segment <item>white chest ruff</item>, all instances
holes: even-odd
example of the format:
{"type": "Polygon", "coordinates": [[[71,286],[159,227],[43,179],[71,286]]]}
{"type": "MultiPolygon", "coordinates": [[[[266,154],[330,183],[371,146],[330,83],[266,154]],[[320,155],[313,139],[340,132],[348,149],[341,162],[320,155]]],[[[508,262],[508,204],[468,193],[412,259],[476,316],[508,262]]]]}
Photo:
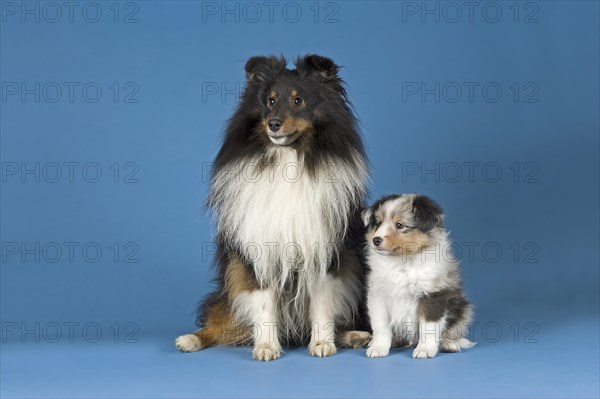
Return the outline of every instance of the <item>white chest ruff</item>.
{"type": "Polygon", "coordinates": [[[331,170],[325,170],[311,177],[294,150],[286,147],[273,149],[273,162],[258,172],[256,161],[249,160],[232,168],[219,171],[213,180],[211,204],[216,210],[219,233],[250,262],[260,283],[270,285],[276,284],[282,287],[293,274],[309,284],[311,280],[325,277],[327,268],[343,239],[348,226],[348,219],[351,209],[362,198],[366,176],[366,168],[361,161],[358,166],[338,164],[331,170]]]}

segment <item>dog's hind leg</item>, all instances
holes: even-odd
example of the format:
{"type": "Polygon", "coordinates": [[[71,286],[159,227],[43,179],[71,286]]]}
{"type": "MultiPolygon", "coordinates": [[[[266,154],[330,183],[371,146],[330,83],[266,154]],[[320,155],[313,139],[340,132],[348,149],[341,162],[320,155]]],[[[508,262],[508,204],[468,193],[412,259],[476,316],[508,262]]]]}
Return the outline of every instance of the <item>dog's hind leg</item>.
{"type": "Polygon", "coordinates": [[[460,316],[456,317],[453,321],[442,334],[442,339],[440,343],[440,350],[443,352],[459,352],[463,349],[470,348],[476,345],[476,343],[469,340],[468,337],[468,327],[472,320],[473,314],[472,306],[465,301],[463,308],[459,310],[460,316]]]}
{"type": "Polygon", "coordinates": [[[203,327],[196,332],[179,336],[176,340],[176,347],[182,352],[194,352],[208,347],[220,345],[226,346],[245,345],[249,343],[251,339],[251,328],[236,322],[233,316],[229,305],[227,299],[223,298],[212,301],[206,305],[204,319],[203,327]]]}

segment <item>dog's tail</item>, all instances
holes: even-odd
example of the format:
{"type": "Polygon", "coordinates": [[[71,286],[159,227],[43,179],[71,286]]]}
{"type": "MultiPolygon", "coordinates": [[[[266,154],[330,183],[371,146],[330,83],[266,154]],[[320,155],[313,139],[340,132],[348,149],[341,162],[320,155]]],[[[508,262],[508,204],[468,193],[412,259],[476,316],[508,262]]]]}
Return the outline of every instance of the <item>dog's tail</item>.
{"type": "Polygon", "coordinates": [[[471,341],[466,338],[460,338],[458,342],[459,347],[462,349],[466,349],[474,347],[477,343],[471,341]]]}

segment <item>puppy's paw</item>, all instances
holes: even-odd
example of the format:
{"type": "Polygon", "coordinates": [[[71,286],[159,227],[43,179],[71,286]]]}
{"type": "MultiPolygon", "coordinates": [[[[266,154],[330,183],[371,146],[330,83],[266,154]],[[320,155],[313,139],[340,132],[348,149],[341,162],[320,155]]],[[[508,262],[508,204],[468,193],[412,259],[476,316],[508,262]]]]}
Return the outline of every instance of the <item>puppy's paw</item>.
{"type": "Polygon", "coordinates": [[[281,350],[279,346],[271,343],[260,343],[256,344],[253,350],[253,358],[257,360],[264,361],[268,361],[278,359],[281,355],[281,350]]]}
{"type": "Polygon", "coordinates": [[[419,344],[414,350],[412,356],[413,358],[418,359],[434,358],[437,355],[438,349],[437,345],[433,346],[434,345],[428,346],[423,344],[419,344]]]}
{"type": "Polygon", "coordinates": [[[184,352],[193,352],[197,351],[201,349],[201,343],[200,338],[193,334],[187,334],[178,337],[175,341],[176,346],[179,351],[184,352]]]}
{"type": "Polygon", "coordinates": [[[440,351],[443,352],[448,352],[452,353],[461,351],[461,347],[457,341],[447,340],[443,340],[440,344],[440,351]]]}
{"type": "Polygon", "coordinates": [[[339,344],[344,347],[351,347],[355,349],[364,348],[370,343],[372,339],[372,335],[368,332],[364,331],[345,331],[339,338],[339,344]]]}
{"type": "Polygon", "coordinates": [[[372,358],[379,358],[388,356],[389,352],[389,348],[388,347],[380,346],[374,346],[369,348],[368,348],[366,352],[367,357],[372,358]]]}
{"type": "Polygon", "coordinates": [[[336,347],[334,343],[330,342],[311,342],[309,345],[309,351],[310,355],[318,357],[325,357],[333,355],[337,353],[336,347]]]}

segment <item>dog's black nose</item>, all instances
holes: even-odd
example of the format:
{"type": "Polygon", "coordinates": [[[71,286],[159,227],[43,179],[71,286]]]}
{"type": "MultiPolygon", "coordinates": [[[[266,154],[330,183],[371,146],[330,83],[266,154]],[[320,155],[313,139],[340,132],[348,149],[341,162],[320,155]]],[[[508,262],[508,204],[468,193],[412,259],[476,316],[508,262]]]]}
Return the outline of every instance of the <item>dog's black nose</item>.
{"type": "Polygon", "coordinates": [[[269,119],[268,123],[269,129],[273,132],[277,132],[280,128],[282,126],[282,122],[281,120],[276,118],[271,118],[273,119],[269,119]]]}
{"type": "Polygon", "coordinates": [[[375,246],[379,246],[383,240],[381,239],[383,238],[378,237],[374,237],[373,239],[373,243],[375,246]]]}

